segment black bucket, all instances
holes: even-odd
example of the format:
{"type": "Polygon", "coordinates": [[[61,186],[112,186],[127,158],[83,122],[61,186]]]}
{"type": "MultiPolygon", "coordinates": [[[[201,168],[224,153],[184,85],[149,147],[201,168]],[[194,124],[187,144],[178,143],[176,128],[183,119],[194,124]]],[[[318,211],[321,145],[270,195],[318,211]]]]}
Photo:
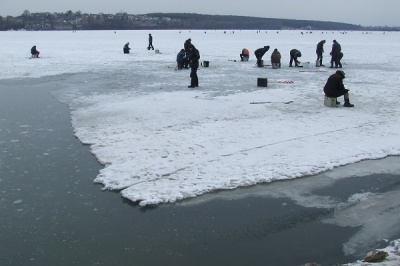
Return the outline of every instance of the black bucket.
{"type": "Polygon", "coordinates": [[[203,61],[203,67],[209,67],[209,61],[203,61]]]}
{"type": "Polygon", "coordinates": [[[258,78],[257,81],[257,86],[260,87],[267,87],[267,78],[258,78]]]}

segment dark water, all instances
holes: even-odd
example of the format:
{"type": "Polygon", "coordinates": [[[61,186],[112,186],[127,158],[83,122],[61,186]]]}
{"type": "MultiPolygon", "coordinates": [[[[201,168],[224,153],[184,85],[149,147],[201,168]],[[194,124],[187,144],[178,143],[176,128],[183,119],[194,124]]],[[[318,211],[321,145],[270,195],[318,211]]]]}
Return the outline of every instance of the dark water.
{"type": "MultiPolygon", "coordinates": [[[[321,219],[333,216],[333,210],[328,208],[308,208],[300,206],[288,198],[248,197],[244,199],[230,200],[217,199],[194,205],[186,205],[180,203],[143,208],[125,200],[116,192],[101,192],[101,186],[92,183],[101,167],[87,146],[81,144],[73,135],[68,107],[53,99],[49,92],[59,84],[60,77],[50,78],[0,81],[0,265],[298,265],[313,261],[325,265],[355,261],[360,258],[343,255],[342,246],[359,228],[342,227],[321,223],[321,219]]],[[[332,192],[318,191],[322,194],[332,192]]]]}

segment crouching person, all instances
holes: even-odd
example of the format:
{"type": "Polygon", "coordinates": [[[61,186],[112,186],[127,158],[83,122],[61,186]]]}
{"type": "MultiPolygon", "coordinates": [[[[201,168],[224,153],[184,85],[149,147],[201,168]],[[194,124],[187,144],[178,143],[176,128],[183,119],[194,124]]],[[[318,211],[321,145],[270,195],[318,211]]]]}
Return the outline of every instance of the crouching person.
{"type": "MultiPolygon", "coordinates": [[[[328,79],[325,86],[324,87],[324,92],[326,96],[331,98],[335,98],[339,97],[343,95],[345,103],[342,105],[345,107],[354,107],[354,104],[351,104],[349,98],[349,90],[344,87],[343,80],[345,78],[345,74],[343,71],[339,70],[335,72],[337,73],[331,75],[328,79]]],[[[337,104],[340,104],[340,102],[336,101],[337,104]]]]}
{"type": "Polygon", "coordinates": [[[177,60],[176,58],[177,64],[178,69],[188,68],[188,61],[186,57],[186,53],[184,49],[180,49],[182,50],[177,54],[177,60]]]}
{"type": "Polygon", "coordinates": [[[248,49],[244,48],[243,47],[242,52],[240,55],[241,61],[248,61],[249,59],[249,53],[248,49]]]}
{"type": "Polygon", "coordinates": [[[281,55],[279,51],[275,48],[272,54],[271,55],[271,62],[272,68],[277,69],[277,68],[281,68],[281,55]]]}
{"type": "Polygon", "coordinates": [[[35,44],[31,49],[31,54],[32,58],[39,58],[39,55],[40,53],[37,49],[35,44]]]}

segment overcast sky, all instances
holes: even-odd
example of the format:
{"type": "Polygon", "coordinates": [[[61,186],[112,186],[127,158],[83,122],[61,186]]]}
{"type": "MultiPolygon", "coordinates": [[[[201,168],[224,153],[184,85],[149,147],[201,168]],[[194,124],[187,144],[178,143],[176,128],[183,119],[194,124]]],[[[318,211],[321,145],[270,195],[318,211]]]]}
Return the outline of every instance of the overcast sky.
{"type": "Polygon", "coordinates": [[[264,0],[248,0],[243,2],[232,0],[198,0],[193,1],[171,0],[151,0],[149,1],[137,0],[30,0],[0,0],[0,15],[5,16],[9,15],[14,16],[21,15],[24,10],[28,10],[31,12],[64,12],[71,10],[74,12],[79,10],[83,13],[116,13],[122,11],[131,14],[142,14],[159,12],[164,13],[170,12],[183,13],[191,13],[221,15],[237,15],[270,18],[279,18],[341,22],[367,26],[400,26],[399,12],[400,10],[400,0],[305,0],[301,1],[291,0],[276,0],[272,1],[264,0]]]}

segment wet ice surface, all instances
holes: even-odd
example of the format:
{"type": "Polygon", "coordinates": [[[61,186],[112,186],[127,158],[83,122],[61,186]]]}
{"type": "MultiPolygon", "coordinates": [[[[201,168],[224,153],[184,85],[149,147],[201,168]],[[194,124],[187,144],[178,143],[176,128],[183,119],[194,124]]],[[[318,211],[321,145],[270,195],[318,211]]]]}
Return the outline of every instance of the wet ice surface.
{"type": "MultiPolygon", "coordinates": [[[[288,197],[304,207],[334,209],[334,215],[325,219],[325,223],[362,229],[342,246],[346,254],[360,254],[367,246],[398,234],[398,185],[396,177],[386,179],[388,187],[362,187],[346,191],[346,183],[340,185],[335,198],[329,192],[337,183],[352,182],[339,180],[350,175],[334,176],[339,171],[328,172],[326,178],[305,182],[299,178],[324,172],[333,168],[367,159],[376,159],[399,154],[398,90],[392,89],[399,85],[398,68],[391,51],[398,50],[400,34],[394,33],[374,33],[370,35],[354,32],[344,34],[315,32],[304,36],[296,31],[263,34],[247,31],[224,34],[220,31],[181,33],[170,31],[154,32],[161,54],[141,49],[147,32],[128,32],[77,32],[2,33],[6,44],[0,53],[9,67],[0,74],[0,78],[36,77],[66,73],[79,73],[73,76],[63,75],[53,84],[60,89],[52,95],[72,107],[72,120],[76,136],[84,143],[91,145],[92,152],[104,166],[95,181],[103,184],[105,189],[120,190],[123,196],[142,205],[155,204],[202,196],[188,201],[188,204],[216,195],[206,193],[280,180],[292,180],[277,190],[259,187],[273,197],[288,197]],[[330,109],[324,106],[322,88],[328,76],[335,71],[325,68],[317,69],[311,66],[315,58],[315,44],[322,39],[326,39],[324,63],[328,65],[331,39],[341,42],[344,55],[345,84],[351,91],[351,100],[357,106],[353,109],[337,108],[330,109]],[[210,67],[199,69],[200,87],[195,90],[188,90],[189,71],[174,71],[174,60],[184,41],[190,37],[200,51],[203,60],[210,60],[210,67]],[[250,63],[227,61],[236,58],[243,47],[253,50],[266,44],[281,51],[283,59],[282,69],[278,70],[255,68],[252,53],[250,63]],[[288,53],[293,47],[302,51],[302,61],[311,61],[310,67],[301,70],[287,67],[288,53]],[[27,58],[27,39],[34,40],[43,57],[39,60],[27,58]],[[132,38],[133,54],[123,55],[119,46],[132,38]],[[256,88],[257,77],[268,77],[268,88],[256,88]],[[94,41],[102,48],[98,50],[88,50],[81,47],[91,46],[94,41]],[[269,102],[264,104],[249,105],[252,102],[269,102]],[[291,46],[296,39],[296,47],[291,46]],[[283,83],[288,80],[294,83],[283,83]]],[[[8,142],[21,146],[21,140],[34,126],[21,123],[19,136],[15,136],[8,142]]],[[[25,201],[16,197],[13,204],[22,212],[25,201]]],[[[359,176],[380,172],[379,163],[359,176]]],[[[51,148],[41,152],[38,157],[51,156],[51,148]]],[[[53,128],[34,128],[43,132],[51,132],[53,128]]],[[[268,62],[270,50],[263,59],[268,62]]],[[[365,168],[356,166],[354,172],[365,168]]],[[[355,179],[357,185],[363,181],[355,179]]]]}

